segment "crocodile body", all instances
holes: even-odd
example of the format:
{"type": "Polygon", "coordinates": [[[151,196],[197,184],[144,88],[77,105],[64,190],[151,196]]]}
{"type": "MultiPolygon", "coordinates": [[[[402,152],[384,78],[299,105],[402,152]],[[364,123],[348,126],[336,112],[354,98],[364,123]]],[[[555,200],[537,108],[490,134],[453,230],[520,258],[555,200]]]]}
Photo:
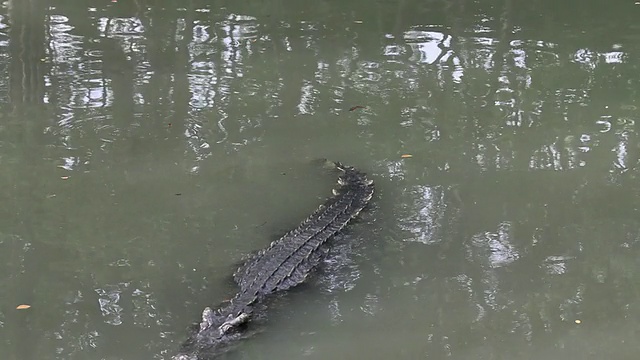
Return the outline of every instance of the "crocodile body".
{"type": "Polygon", "coordinates": [[[279,291],[286,290],[303,282],[313,268],[319,263],[327,248],[326,243],[330,238],[344,228],[350,220],[357,216],[370,200],[374,190],[373,181],[368,179],[365,174],[352,167],[335,162],[335,166],[341,173],[338,179],[338,187],[333,191],[334,195],[328,199],[313,213],[298,226],[281,237],[248,261],[235,272],[234,279],[240,289],[228,304],[214,311],[207,307],[203,312],[201,321],[191,337],[186,341],[178,355],[174,356],[172,360],[192,360],[209,359],[220,347],[239,336],[245,324],[251,319],[256,305],[269,295],[279,291]]]}

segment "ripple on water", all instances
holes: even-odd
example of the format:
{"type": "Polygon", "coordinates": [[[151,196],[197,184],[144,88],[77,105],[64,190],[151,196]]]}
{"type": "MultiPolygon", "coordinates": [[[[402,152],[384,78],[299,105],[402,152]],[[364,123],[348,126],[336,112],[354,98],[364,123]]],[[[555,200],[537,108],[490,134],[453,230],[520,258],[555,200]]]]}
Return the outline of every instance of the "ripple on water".
{"type": "Polygon", "coordinates": [[[511,227],[511,222],[504,222],[500,224],[495,232],[484,232],[473,235],[471,239],[471,246],[468,245],[469,259],[474,259],[486,262],[492,268],[497,268],[506,266],[512,263],[521,256],[513,243],[511,227]]]}
{"type": "Polygon", "coordinates": [[[122,293],[129,285],[129,283],[118,283],[120,284],[106,285],[100,288],[95,289],[95,291],[99,297],[98,301],[100,310],[102,314],[105,323],[112,325],[118,325],[122,324],[123,307],[119,303],[122,293]]]}

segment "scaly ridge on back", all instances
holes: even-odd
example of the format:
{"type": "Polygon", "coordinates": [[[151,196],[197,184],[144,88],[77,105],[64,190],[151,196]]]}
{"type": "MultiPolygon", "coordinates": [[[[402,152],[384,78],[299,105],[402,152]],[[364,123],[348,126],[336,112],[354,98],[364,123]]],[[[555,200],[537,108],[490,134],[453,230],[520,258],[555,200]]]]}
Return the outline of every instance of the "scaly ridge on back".
{"type": "MultiPolygon", "coordinates": [[[[358,171],[352,167],[345,166],[340,163],[335,163],[336,168],[343,171],[338,181],[340,185],[336,190],[337,194],[330,198],[297,227],[270,244],[268,248],[262,251],[239,268],[234,277],[241,289],[246,291],[259,285],[265,294],[273,291],[286,289],[303,281],[309,271],[298,271],[298,275],[288,280],[299,279],[288,286],[276,288],[285,277],[276,277],[280,281],[271,279],[279,271],[280,275],[288,270],[292,274],[304,259],[308,259],[325,241],[344,227],[350,219],[356,216],[371,198],[373,191],[373,182],[367,179],[365,174],[358,171]],[[289,263],[293,267],[283,267],[284,263],[289,263]]],[[[310,267],[314,267],[313,261],[310,267]]]]}
{"type": "Polygon", "coordinates": [[[249,260],[235,272],[234,278],[240,289],[227,305],[214,311],[207,307],[203,312],[202,319],[198,330],[185,344],[183,351],[173,359],[200,359],[200,353],[231,338],[230,334],[242,324],[249,320],[253,312],[253,305],[271,293],[288,289],[301,283],[318,263],[325,252],[323,247],[330,238],[345,227],[349,221],[359,214],[371,199],[374,191],[373,181],[368,179],[366,175],[352,167],[334,162],[335,167],[341,171],[338,181],[338,186],[331,197],[299,225],[287,233],[249,260]]]}

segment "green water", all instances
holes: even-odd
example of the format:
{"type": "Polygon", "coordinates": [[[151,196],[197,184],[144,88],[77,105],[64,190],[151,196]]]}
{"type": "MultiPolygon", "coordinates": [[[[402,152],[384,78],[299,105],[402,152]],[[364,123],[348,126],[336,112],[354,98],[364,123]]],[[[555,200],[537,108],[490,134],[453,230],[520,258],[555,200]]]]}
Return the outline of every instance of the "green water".
{"type": "Polygon", "coordinates": [[[246,255],[262,248],[303,219],[330,194],[336,176],[317,167],[317,158],[336,159],[366,171],[376,181],[377,191],[369,209],[335,241],[329,257],[306,285],[270,302],[264,320],[252,325],[258,333],[239,343],[224,359],[635,359],[640,352],[640,190],[639,179],[640,6],[632,1],[335,1],[6,1],[0,9],[0,353],[3,359],[169,359],[204,306],[217,304],[233,295],[232,273],[246,255]]]}

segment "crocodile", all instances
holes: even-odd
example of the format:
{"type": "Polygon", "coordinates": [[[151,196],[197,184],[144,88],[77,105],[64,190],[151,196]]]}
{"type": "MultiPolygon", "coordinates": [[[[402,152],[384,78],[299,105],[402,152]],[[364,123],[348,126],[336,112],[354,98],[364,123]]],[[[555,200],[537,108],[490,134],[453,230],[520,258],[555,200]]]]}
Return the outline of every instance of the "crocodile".
{"type": "Polygon", "coordinates": [[[333,190],[333,194],[314,212],[293,229],[246,261],[234,274],[234,279],[239,288],[235,296],[225,305],[213,311],[209,306],[203,310],[200,324],[194,326],[192,333],[172,360],[197,360],[210,359],[223,350],[225,345],[242,336],[258,305],[270,294],[289,289],[303,282],[314,268],[318,265],[328,248],[327,241],[345,227],[349,221],[358,215],[371,199],[374,191],[373,181],[367,178],[366,174],[352,167],[337,163],[331,163],[339,170],[338,187],[333,190]]]}

